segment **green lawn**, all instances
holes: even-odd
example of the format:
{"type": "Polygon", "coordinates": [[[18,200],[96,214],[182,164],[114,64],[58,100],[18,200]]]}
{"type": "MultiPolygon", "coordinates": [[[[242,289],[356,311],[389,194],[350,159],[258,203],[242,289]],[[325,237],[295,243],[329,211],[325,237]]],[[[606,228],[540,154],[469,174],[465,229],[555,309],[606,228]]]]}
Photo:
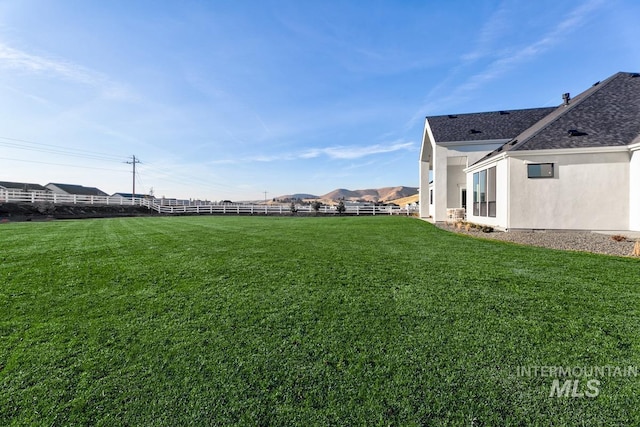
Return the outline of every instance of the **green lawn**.
{"type": "MultiPolygon", "coordinates": [[[[469,238],[448,233],[416,219],[393,217],[307,218],[243,217],[162,217],[0,224],[0,425],[370,425],[503,426],[554,425],[605,426],[640,425],[640,376],[598,376],[597,397],[548,397],[555,377],[518,375],[518,367],[553,366],[578,367],[611,366],[640,368],[640,260],[564,252],[469,238]]],[[[585,384],[594,377],[579,377],[579,392],[590,391],[585,384]]]]}

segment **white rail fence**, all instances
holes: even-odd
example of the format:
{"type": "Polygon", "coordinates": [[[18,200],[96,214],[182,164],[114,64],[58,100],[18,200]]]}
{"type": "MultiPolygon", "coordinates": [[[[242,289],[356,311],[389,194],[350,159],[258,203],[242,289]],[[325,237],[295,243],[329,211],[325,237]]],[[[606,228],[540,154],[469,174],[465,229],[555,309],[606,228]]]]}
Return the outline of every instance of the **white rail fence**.
{"type": "Polygon", "coordinates": [[[145,199],[139,198],[132,199],[115,196],[91,196],[75,195],[59,194],[47,192],[25,192],[6,190],[0,189],[0,203],[48,203],[69,205],[74,204],[105,205],[133,205],[148,206],[145,199]]]}
{"type": "MultiPolygon", "coordinates": [[[[281,215],[292,214],[290,205],[226,204],[201,204],[201,202],[193,202],[187,205],[164,205],[161,199],[145,198],[128,198],[117,196],[91,196],[73,195],[39,192],[23,192],[0,189],[0,203],[44,203],[66,205],[91,205],[114,206],[141,206],[162,214],[211,214],[250,215],[281,215]]],[[[345,205],[345,214],[350,215],[410,215],[418,211],[418,207],[408,206],[404,207],[392,206],[375,206],[345,205]]],[[[325,214],[338,214],[335,206],[322,205],[317,212],[325,214]]],[[[302,214],[315,212],[311,205],[295,205],[296,212],[302,214]]]]}

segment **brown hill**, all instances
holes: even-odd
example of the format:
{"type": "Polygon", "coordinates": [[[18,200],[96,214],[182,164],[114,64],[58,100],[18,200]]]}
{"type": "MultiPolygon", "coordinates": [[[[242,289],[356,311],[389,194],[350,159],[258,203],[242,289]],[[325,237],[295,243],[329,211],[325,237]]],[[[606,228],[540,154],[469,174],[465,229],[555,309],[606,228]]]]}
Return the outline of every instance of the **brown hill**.
{"type": "Polygon", "coordinates": [[[343,189],[338,189],[319,197],[323,200],[341,200],[356,201],[379,202],[385,202],[402,198],[414,195],[418,193],[418,187],[412,187],[398,186],[396,187],[386,187],[378,189],[351,190],[343,189]]]}
{"type": "Polygon", "coordinates": [[[399,206],[404,207],[405,205],[415,203],[419,201],[419,194],[416,194],[411,196],[405,197],[398,199],[390,200],[387,202],[396,204],[399,206]]]}

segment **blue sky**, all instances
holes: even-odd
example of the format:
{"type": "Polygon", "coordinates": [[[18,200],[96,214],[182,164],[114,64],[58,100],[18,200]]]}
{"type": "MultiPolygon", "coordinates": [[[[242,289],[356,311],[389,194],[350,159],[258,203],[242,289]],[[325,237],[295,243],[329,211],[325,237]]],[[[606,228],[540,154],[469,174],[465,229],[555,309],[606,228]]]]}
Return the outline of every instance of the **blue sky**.
{"type": "Polygon", "coordinates": [[[58,182],[96,186],[108,192],[132,191],[131,166],[125,163],[132,154],[139,157],[137,190],[167,197],[248,200],[299,192],[323,194],[337,188],[359,189],[401,185],[418,186],[418,158],[425,116],[432,115],[560,105],[562,92],[578,93],[618,71],[640,71],[640,3],[635,0],[538,1],[329,1],[170,1],[0,0],[0,180],[41,183],[58,182]]]}

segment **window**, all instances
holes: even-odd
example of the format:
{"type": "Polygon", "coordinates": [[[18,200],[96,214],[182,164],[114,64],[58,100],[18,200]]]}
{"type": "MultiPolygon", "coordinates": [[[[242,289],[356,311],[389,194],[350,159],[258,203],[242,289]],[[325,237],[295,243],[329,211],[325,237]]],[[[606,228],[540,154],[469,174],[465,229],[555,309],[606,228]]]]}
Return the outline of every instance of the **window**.
{"type": "Polygon", "coordinates": [[[528,178],[554,178],[554,163],[541,163],[539,164],[528,164],[527,167],[528,178]]]}
{"type": "Polygon", "coordinates": [[[496,167],[491,167],[491,168],[474,173],[473,178],[473,215],[475,216],[496,217],[496,167]]]}
{"type": "Polygon", "coordinates": [[[487,170],[487,209],[489,217],[496,217],[496,167],[492,167],[487,170]]]}
{"type": "Polygon", "coordinates": [[[487,172],[488,171],[484,170],[479,172],[479,191],[478,189],[479,197],[479,216],[487,216],[486,193],[486,180],[487,172]]]}
{"type": "Polygon", "coordinates": [[[473,176],[473,215],[475,216],[479,216],[479,205],[478,203],[479,199],[478,195],[479,183],[479,173],[474,173],[473,176]]]}

